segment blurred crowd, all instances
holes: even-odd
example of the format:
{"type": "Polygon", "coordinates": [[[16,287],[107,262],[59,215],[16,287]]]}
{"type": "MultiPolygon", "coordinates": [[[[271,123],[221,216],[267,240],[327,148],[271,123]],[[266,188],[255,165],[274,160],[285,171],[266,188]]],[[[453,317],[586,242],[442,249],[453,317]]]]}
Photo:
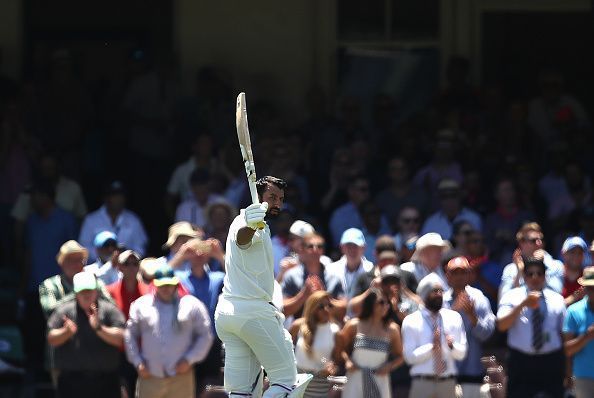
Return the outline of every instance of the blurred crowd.
{"type": "MultiPolygon", "coordinates": [[[[557,382],[562,371],[561,388],[575,389],[571,367],[565,367],[565,353],[575,357],[573,375],[594,384],[592,307],[587,305],[593,275],[583,273],[592,263],[594,216],[591,181],[594,165],[588,149],[592,145],[591,122],[583,105],[566,91],[562,72],[548,67],[536,73],[532,98],[509,98],[499,85],[470,86],[470,64],[459,56],[448,63],[446,87],[411,118],[398,119],[398,103],[389,95],[379,92],[370,105],[348,95],[331,102],[319,87],[311,87],[306,98],[307,114],[297,120],[277,107],[274,99],[249,102],[248,111],[258,175],[278,176],[288,182],[281,214],[271,221],[278,295],[275,303],[286,316],[286,325],[294,338],[298,368],[315,373],[310,396],[408,396],[424,396],[441,383],[463,390],[466,396],[477,396],[489,368],[483,351],[496,354],[500,362],[509,355],[522,366],[508,369],[508,390],[523,398],[539,391],[518,391],[518,376],[534,362],[558,365],[549,379],[557,382]],[[548,325],[548,334],[534,345],[534,325],[548,325]],[[441,309],[443,304],[442,326],[423,320],[441,309]],[[569,317],[578,305],[587,315],[569,317]],[[434,359],[436,346],[448,354],[434,359]],[[530,291],[551,292],[530,296],[530,291]]],[[[77,395],[82,387],[107,398],[111,392],[146,397],[184,396],[221,383],[222,349],[212,322],[224,275],[225,244],[230,221],[251,201],[234,126],[235,88],[227,72],[210,66],[199,70],[193,95],[182,96],[174,61],[134,50],[118,81],[86,76],[66,49],[36,61],[21,82],[0,77],[0,282],[3,286],[0,337],[11,348],[0,355],[8,375],[24,369],[28,386],[46,379],[64,397],[77,395]],[[21,338],[25,349],[16,352],[21,338]]],[[[545,391],[558,397],[558,383],[545,391]]]]}

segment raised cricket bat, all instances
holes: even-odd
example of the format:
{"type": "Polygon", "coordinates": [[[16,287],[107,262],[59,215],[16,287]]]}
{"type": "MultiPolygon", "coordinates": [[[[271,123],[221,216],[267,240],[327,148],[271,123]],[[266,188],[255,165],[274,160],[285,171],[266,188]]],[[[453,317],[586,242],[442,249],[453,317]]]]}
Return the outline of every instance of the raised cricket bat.
{"type": "MultiPolygon", "coordinates": [[[[253,204],[258,204],[259,202],[256,186],[256,173],[255,168],[248,125],[246,104],[245,93],[241,92],[237,97],[236,106],[236,125],[238,138],[247,178],[252,201],[253,204]]],[[[258,225],[258,229],[263,229],[265,225],[263,222],[258,225]]]]}

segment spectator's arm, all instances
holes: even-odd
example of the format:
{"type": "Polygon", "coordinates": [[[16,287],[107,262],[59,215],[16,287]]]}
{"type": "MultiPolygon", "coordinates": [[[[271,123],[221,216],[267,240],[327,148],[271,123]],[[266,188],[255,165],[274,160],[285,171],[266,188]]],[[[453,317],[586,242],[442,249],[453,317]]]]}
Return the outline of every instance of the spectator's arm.
{"type": "Polygon", "coordinates": [[[549,275],[547,275],[547,283],[550,288],[561,295],[563,289],[564,273],[564,268],[561,262],[553,259],[554,265],[551,265],[551,271],[549,275]]]}
{"type": "Polygon", "coordinates": [[[392,322],[389,327],[390,340],[391,352],[393,359],[390,364],[391,371],[395,369],[402,365],[404,361],[402,350],[403,350],[401,335],[399,326],[392,322]]]}
{"type": "Polygon", "coordinates": [[[72,337],[76,332],[76,327],[74,326],[72,321],[67,319],[62,313],[54,312],[47,322],[48,329],[47,340],[48,344],[53,347],[57,347],[62,345],[72,337]],[[65,323],[68,322],[70,327],[65,323]]]}
{"type": "Polygon", "coordinates": [[[99,329],[96,332],[99,337],[108,344],[117,347],[121,347],[124,340],[124,329],[119,327],[113,327],[105,326],[101,325],[99,329]]]}
{"type": "Polygon", "coordinates": [[[472,328],[471,333],[478,341],[483,342],[487,340],[493,333],[495,329],[495,316],[492,312],[489,301],[483,296],[478,299],[474,302],[477,319],[476,325],[472,328]]]}
{"type": "Polygon", "coordinates": [[[331,314],[338,322],[342,324],[346,314],[347,305],[347,301],[346,298],[337,298],[339,299],[330,298],[330,301],[333,306],[332,311],[331,309],[331,314]]]}
{"type": "Polygon", "coordinates": [[[349,301],[348,306],[352,312],[355,317],[359,315],[362,308],[362,304],[365,299],[369,294],[369,289],[367,289],[367,290],[360,294],[356,296],[355,296],[349,301]]]}
{"type": "Polygon", "coordinates": [[[570,357],[581,351],[590,341],[594,340],[594,327],[592,324],[588,329],[586,333],[579,335],[569,332],[564,333],[564,347],[567,357],[570,357]]]}
{"type": "Polygon", "coordinates": [[[422,332],[412,324],[417,319],[412,315],[404,319],[402,326],[402,332],[403,352],[404,358],[409,365],[414,365],[423,363],[431,359],[432,355],[433,343],[427,343],[422,345],[418,345],[418,338],[422,332]]]}
{"type": "Polygon", "coordinates": [[[307,289],[304,284],[304,286],[295,296],[291,297],[285,297],[283,300],[283,312],[286,316],[290,316],[298,312],[303,306],[308,297],[307,289]]]}
{"type": "Polygon", "coordinates": [[[212,345],[214,338],[211,329],[210,318],[207,309],[201,302],[197,301],[196,308],[193,309],[193,325],[195,338],[183,358],[190,364],[198,363],[205,359],[212,345]]]}
{"type": "Polygon", "coordinates": [[[451,348],[447,345],[442,345],[442,349],[449,349],[452,359],[459,361],[465,358],[467,350],[467,343],[466,334],[464,328],[464,324],[462,318],[457,312],[456,315],[459,320],[458,324],[454,327],[454,334],[453,336],[454,340],[451,348]]]}
{"type": "Polygon", "coordinates": [[[304,321],[304,318],[299,318],[294,321],[291,325],[289,329],[289,333],[291,334],[294,346],[297,343],[299,330],[304,321]]]}
{"type": "Polygon", "coordinates": [[[522,311],[525,306],[525,301],[522,301],[519,305],[513,306],[510,304],[501,304],[498,311],[497,316],[497,328],[500,332],[504,332],[510,329],[522,312],[522,311]]]}
{"type": "Polygon", "coordinates": [[[71,338],[74,334],[72,331],[64,326],[63,327],[49,330],[47,338],[48,344],[53,347],[57,347],[62,345],[71,338]]]}
{"type": "Polygon", "coordinates": [[[141,355],[139,343],[141,335],[139,321],[139,309],[132,303],[129,313],[130,316],[127,322],[124,334],[125,349],[128,360],[137,370],[139,365],[144,364],[144,360],[141,355]]]}

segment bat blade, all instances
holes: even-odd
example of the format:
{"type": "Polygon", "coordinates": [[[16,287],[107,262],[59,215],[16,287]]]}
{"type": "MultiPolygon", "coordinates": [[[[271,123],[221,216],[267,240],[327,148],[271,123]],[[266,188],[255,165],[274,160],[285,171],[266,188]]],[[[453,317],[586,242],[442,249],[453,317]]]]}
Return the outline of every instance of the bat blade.
{"type": "MultiPolygon", "coordinates": [[[[247,161],[253,163],[253,157],[247,117],[247,111],[245,93],[242,92],[238,95],[236,105],[236,125],[238,138],[244,163],[247,161]]],[[[255,176],[255,170],[254,172],[254,178],[255,176]]]]}
{"type": "MultiPolygon", "coordinates": [[[[249,131],[247,116],[247,108],[246,104],[245,93],[241,92],[237,97],[236,106],[236,124],[238,139],[244,164],[252,201],[255,204],[259,203],[256,186],[256,174],[249,131]]],[[[261,229],[264,229],[264,224],[257,226],[261,229]]]]}

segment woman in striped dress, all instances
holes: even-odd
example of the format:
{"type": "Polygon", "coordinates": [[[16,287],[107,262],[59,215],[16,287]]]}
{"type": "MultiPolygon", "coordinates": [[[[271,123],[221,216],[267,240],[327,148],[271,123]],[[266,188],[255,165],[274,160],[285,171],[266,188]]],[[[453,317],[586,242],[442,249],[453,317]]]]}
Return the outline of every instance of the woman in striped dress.
{"type": "Polygon", "coordinates": [[[359,318],[354,318],[348,321],[340,333],[339,341],[344,342],[341,348],[341,356],[344,361],[347,374],[347,381],[342,392],[342,398],[391,398],[390,377],[390,372],[395,369],[403,363],[402,346],[399,326],[390,320],[388,312],[389,304],[388,300],[378,288],[372,288],[363,302],[359,318]],[[390,354],[393,359],[389,360],[390,354]]]}
{"type": "Polygon", "coordinates": [[[333,385],[326,377],[335,375],[337,368],[335,363],[339,358],[338,345],[336,341],[340,327],[330,319],[330,311],[332,307],[329,293],[325,291],[316,291],[308,298],[304,306],[303,317],[298,319],[291,325],[290,330],[295,346],[295,354],[297,366],[299,373],[309,373],[314,375],[305,392],[303,398],[327,398],[333,385]]]}

